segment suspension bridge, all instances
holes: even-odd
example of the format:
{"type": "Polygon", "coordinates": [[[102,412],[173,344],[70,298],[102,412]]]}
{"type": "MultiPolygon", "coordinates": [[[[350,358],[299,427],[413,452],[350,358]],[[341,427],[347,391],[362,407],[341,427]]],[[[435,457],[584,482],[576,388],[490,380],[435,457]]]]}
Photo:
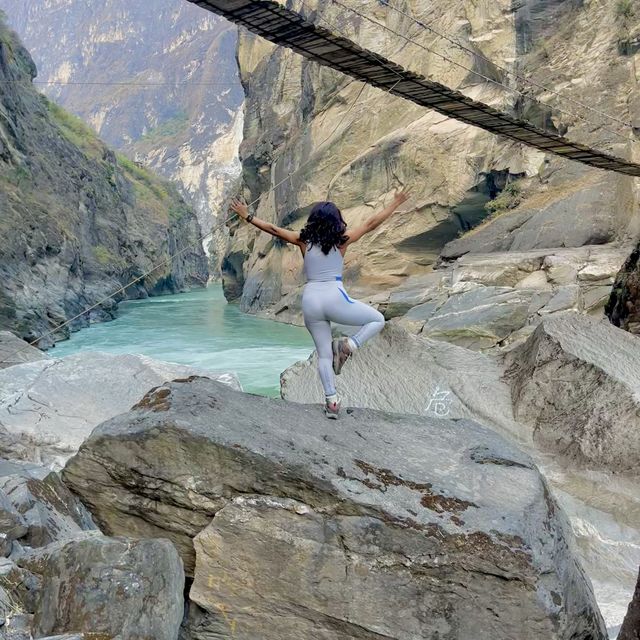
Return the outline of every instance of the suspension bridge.
{"type": "Polygon", "coordinates": [[[341,72],[354,78],[452,118],[550,153],[594,167],[634,176],[640,176],[640,165],[630,161],[570,140],[563,136],[471,98],[458,91],[408,70],[380,54],[364,48],[347,38],[306,19],[303,15],[285,7],[273,0],[188,0],[193,3],[242,26],[276,44],[289,48],[308,59],[341,72]]]}

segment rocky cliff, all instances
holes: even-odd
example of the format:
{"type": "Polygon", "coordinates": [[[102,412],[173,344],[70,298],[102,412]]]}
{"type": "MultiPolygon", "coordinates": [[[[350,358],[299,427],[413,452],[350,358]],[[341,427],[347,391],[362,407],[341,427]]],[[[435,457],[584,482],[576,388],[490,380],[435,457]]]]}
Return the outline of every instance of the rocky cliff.
{"type": "MultiPolygon", "coordinates": [[[[257,215],[299,229],[313,201],[335,199],[352,226],[383,205],[395,184],[413,185],[415,194],[402,213],[348,251],[345,277],[355,295],[370,297],[381,289],[392,290],[463,255],[478,252],[497,256],[503,252],[583,247],[630,241],[638,232],[635,180],[555,158],[449,119],[367,86],[358,99],[360,84],[242,31],[239,38],[238,58],[246,95],[244,138],[240,149],[245,197],[258,200],[257,215]],[[269,187],[287,177],[272,195],[269,187]],[[288,173],[309,162],[288,179],[288,173]]],[[[344,8],[335,3],[293,2],[294,7],[321,25],[341,33],[413,70],[577,140],[629,157],[638,153],[632,128],[620,122],[635,122],[638,116],[636,62],[640,15],[631,2],[526,1],[515,4],[509,0],[451,3],[443,0],[427,4],[412,0],[403,4],[403,11],[448,36],[442,37],[392,9],[392,3],[369,3],[363,12],[396,34],[348,11],[349,7],[363,10],[359,2],[344,0],[344,8]],[[549,90],[525,84],[504,70],[528,77],[549,90]],[[610,120],[594,110],[610,112],[617,120],[610,120]],[[463,44],[465,51],[446,38],[463,44]]],[[[301,280],[297,251],[244,226],[235,229],[223,271],[227,298],[238,299],[245,310],[296,321],[301,280]]],[[[596,311],[601,314],[607,295],[598,300],[596,311]]]]}
{"type": "Polygon", "coordinates": [[[122,0],[80,2],[27,0],[18,3],[13,0],[0,0],[0,6],[31,52],[38,66],[40,81],[58,83],[41,86],[48,96],[85,121],[110,145],[178,183],[183,194],[195,208],[202,228],[210,229],[222,199],[239,174],[237,153],[242,127],[241,105],[244,97],[235,59],[236,31],[231,24],[182,0],[161,0],[133,3],[122,0]]]}
{"type": "Polygon", "coordinates": [[[0,23],[0,225],[0,325],[32,340],[163,261],[156,269],[133,286],[50,337],[42,340],[40,346],[47,346],[88,322],[112,317],[117,302],[125,298],[175,292],[206,281],[208,274],[206,259],[198,241],[200,230],[195,214],[173,187],[105,146],[89,128],[38,93],[32,85],[37,69],[16,36],[0,23]]]}

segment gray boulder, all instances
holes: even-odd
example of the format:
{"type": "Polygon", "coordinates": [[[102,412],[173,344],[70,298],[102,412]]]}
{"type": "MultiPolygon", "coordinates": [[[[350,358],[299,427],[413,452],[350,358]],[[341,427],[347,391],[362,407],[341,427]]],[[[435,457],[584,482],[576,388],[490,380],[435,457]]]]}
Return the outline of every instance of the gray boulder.
{"type": "Polygon", "coordinates": [[[158,539],[135,540],[126,538],[108,538],[95,531],[82,536],[49,545],[22,557],[18,562],[38,575],[42,583],[32,625],[33,637],[70,633],[85,632],[88,637],[120,637],[127,640],[176,640],[183,615],[184,574],[181,561],[174,547],[168,540],[158,539]]]}
{"type": "Polygon", "coordinates": [[[18,628],[24,626],[18,618],[11,624],[12,620],[20,613],[30,615],[34,614],[40,585],[40,581],[38,577],[27,569],[19,566],[13,561],[4,557],[0,562],[0,618],[4,623],[0,630],[10,627],[18,628]]]}
{"type": "Polygon", "coordinates": [[[63,469],[64,481],[81,496],[107,534],[163,535],[173,540],[194,580],[191,597],[201,610],[209,613],[209,637],[233,637],[237,631],[247,637],[274,640],[300,638],[454,638],[602,640],[606,634],[588,581],[573,555],[565,518],[531,460],[495,433],[467,419],[448,420],[359,409],[351,410],[337,423],[325,419],[318,405],[302,405],[241,393],[206,378],[170,382],[148,393],[135,408],[100,425],[63,469]]]}
{"type": "Polygon", "coordinates": [[[640,461],[640,343],[634,336],[605,322],[573,312],[546,317],[525,343],[506,355],[507,377],[511,385],[515,419],[532,427],[534,438],[541,447],[576,463],[618,472],[637,472],[640,461]]]}
{"type": "Polygon", "coordinates": [[[0,629],[0,637],[4,640],[32,640],[33,638],[30,630],[33,618],[33,614],[18,612],[6,619],[5,623],[0,629]]]}
{"type": "Polygon", "coordinates": [[[23,340],[10,331],[5,330],[0,332],[0,370],[18,364],[28,362],[48,359],[48,357],[44,352],[37,348],[32,346],[27,342],[23,340]]]}
{"type": "Polygon", "coordinates": [[[497,253],[475,253],[463,255],[451,263],[442,263],[440,268],[424,276],[410,276],[398,290],[375,296],[375,302],[388,318],[402,314],[400,322],[409,330],[476,350],[507,350],[522,343],[543,317],[570,309],[596,316],[603,316],[604,308],[620,266],[626,257],[627,249],[616,244],[586,247],[546,249],[497,253]]]}
{"type": "Polygon", "coordinates": [[[446,244],[441,253],[443,257],[450,259],[469,253],[483,253],[507,251],[519,251],[550,247],[581,247],[587,245],[597,245],[618,240],[622,231],[631,220],[631,209],[617,205],[618,191],[626,181],[624,177],[599,174],[578,168],[574,179],[570,181],[569,193],[565,182],[562,189],[554,193],[554,189],[545,197],[536,197],[514,210],[505,212],[465,235],[446,244]]]}
{"type": "Polygon", "coordinates": [[[0,424],[5,430],[5,438],[0,432],[0,447],[4,444],[5,453],[13,457],[20,455],[30,460],[46,464],[55,469],[60,469],[97,424],[130,408],[151,388],[170,379],[197,374],[206,375],[239,389],[240,385],[235,374],[207,372],[192,367],[158,361],[141,355],[114,355],[98,352],[83,352],[62,358],[46,360],[19,365],[0,371],[0,424]]]}
{"type": "Polygon", "coordinates": [[[510,334],[526,325],[530,316],[544,306],[551,296],[548,292],[542,294],[533,289],[522,289],[477,285],[471,285],[467,290],[452,296],[429,317],[422,327],[422,331],[425,335],[470,348],[479,349],[492,347],[507,338],[510,334]]]}

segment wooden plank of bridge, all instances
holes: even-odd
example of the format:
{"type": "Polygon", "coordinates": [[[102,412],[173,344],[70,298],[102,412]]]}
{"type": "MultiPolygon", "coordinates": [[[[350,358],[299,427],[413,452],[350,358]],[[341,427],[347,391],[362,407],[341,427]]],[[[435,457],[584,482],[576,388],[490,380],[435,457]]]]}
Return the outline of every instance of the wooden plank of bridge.
{"type": "Polygon", "coordinates": [[[412,72],[378,54],[365,49],[353,42],[305,19],[299,14],[271,0],[188,0],[199,6],[222,16],[281,46],[287,47],[309,59],[342,72],[368,84],[387,90],[396,95],[455,119],[542,150],[595,167],[633,176],[640,176],[640,165],[572,141],[551,131],[547,131],[483,103],[472,99],[457,91],[412,72]]]}

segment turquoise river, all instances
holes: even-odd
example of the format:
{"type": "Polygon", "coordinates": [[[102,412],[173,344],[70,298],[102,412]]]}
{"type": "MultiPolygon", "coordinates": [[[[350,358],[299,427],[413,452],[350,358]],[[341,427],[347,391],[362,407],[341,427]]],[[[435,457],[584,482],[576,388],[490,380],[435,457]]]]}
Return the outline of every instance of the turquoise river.
{"type": "Polygon", "coordinates": [[[136,353],[171,362],[190,365],[206,370],[236,372],[245,391],[271,396],[279,396],[279,374],[296,361],[308,358],[314,347],[310,336],[305,328],[272,321],[241,313],[237,305],[226,303],[220,284],[211,284],[205,289],[199,289],[186,293],[123,302],[119,306],[119,317],[110,322],[97,324],[72,334],[71,339],[58,343],[49,355],[59,357],[87,350],[103,351],[113,353],[136,353]]]}

